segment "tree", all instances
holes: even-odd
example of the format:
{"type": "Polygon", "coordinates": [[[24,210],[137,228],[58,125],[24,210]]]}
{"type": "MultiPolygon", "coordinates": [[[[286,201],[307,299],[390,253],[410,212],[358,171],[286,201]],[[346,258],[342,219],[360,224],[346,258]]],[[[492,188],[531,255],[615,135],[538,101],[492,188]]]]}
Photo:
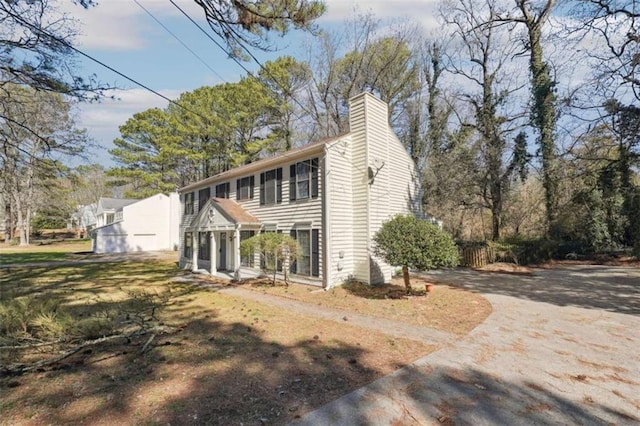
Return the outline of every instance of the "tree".
{"type": "Polygon", "coordinates": [[[519,16],[509,17],[505,20],[523,24],[526,29],[526,36],[522,43],[529,52],[529,66],[531,81],[532,108],[531,113],[533,124],[538,133],[539,153],[541,157],[542,175],[542,180],[545,191],[545,200],[547,227],[547,235],[552,235],[558,212],[558,191],[559,179],[558,156],[555,141],[555,134],[558,114],[555,90],[556,83],[551,74],[551,69],[544,57],[543,38],[543,30],[549,19],[557,0],[545,0],[539,5],[534,5],[532,0],[514,0],[519,16]]]}
{"type": "MultiPolygon", "coordinates": [[[[57,176],[60,169],[59,158],[81,154],[87,140],[85,132],[76,129],[72,114],[71,105],[60,94],[35,90],[28,87],[8,84],[3,87],[10,101],[6,102],[0,97],[0,114],[6,119],[0,122],[0,177],[2,181],[3,199],[9,202],[9,219],[15,217],[21,245],[29,244],[30,225],[37,199],[36,191],[51,184],[51,178],[57,176]]],[[[14,229],[13,224],[9,224],[8,229],[14,229]]]]}
{"type": "Polygon", "coordinates": [[[206,18],[212,30],[226,42],[231,49],[231,53],[237,56],[242,56],[242,50],[246,46],[266,50],[270,48],[266,32],[273,31],[284,34],[292,28],[297,29],[313,29],[312,22],[323,14],[327,8],[322,1],[308,0],[194,0],[204,10],[206,18]]]}
{"type": "Polygon", "coordinates": [[[291,150],[294,146],[293,138],[295,131],[294,124],[297,100],[310,81],[310,70],[307,64],[297,61],[292,56],[285,56],[272,61],[267,61],[259,72],[260,81],[266,86],[271,93],[275,101],[271,115],[275,142],[276,146],[272,147],[280,151],[291,150]]]}
{"type": "Polygon", "coordinates": [[[373,239],[374,243],[374,254],[389,264],[402,266],[403,276],[407,294],[411,294],[411,287],[409,273],[409,268],[424,270],[442,267],[454,267],[458,265],[459,259],[459,253],[455,243],[450,235],[435,225],[412,216],[397,215],[390,220],[384,223],[373,239]]]}
{"type": "Polygon", "coordinates": [[[164,110],[152,109],[136,114],[120,127],[121,137],[113,141],[116,146],[110,152],[118,166],[110,171],[110,175],[119,179],[121,183],[131,183],[134,189],[127,195],[132,196],[147,196],[159,192],[170,192],[177,188],[214,175],[243,164],[257,160],[271,152],[277,151],[272,114],[275,108],[275,100],[266,87],[251,76],[237,82],[203,87],[181,94],[177,102],[181,107],[171,104],[164,110]]]}
{"type": "Polygon", "coordinates": [[[348,131],[348,103],[350,98],[364,91],[376,93],[381,99],[389,104],[389,116],[391,123],[395,124],[405,107],[405,103],[418,90],[417,77],[418,68],[409,44],[413,32],[411,28],[402,27],[390,29],[382,36],[378,34],[381,23],[370,14],[357,16],[344,26],[353,30],[352,34],[346,31],[334,33],[325,33],[319,39],[317,45],[310,48],[312,53],[309,62],[313,72],[308,99],[308,110],[312,113],[315,126],[313,133],[323,136],[331,136],[348,131]],[[342,56],[337,56],[346,45],[350,50],[342,56]]]}
{"type": "Polygon", "coordinates": [[[280,233],[270,232],[266,232],[254,236],[242,242],[240,248],[242,256],[253,256],[256,252],[260,256],[262,268],[265,273],[273,273],[273,278],[272,282],[275,287],[276,281],[276,274],[281,264],[285,282],[288,286],[288,268],[296,259],[300,250],[297,241],[288,235],[280,233]]]}
{"type": "Polygon", "coordinates": [[[443,10],[443,19],[454,28],[454,37],[461,43],[461,51],[456,59],[450,59],[450,71],[468,81],[462,95],[464,100],[469,103],[475,119],[469,125],[475,129],[480,140],[477,158],[477,181],[484,206],[491,211],[492,223],[492,240],[500,239],[500,234],[504,203],[514,172],[520,171],[524,174],[527,159],[526,146],[526,136],[521,132],[510,147],[507,143],[508,135],[515,130],[518,121],[523,115],[521,111],[509,111],[507,105],[514,104],[513,94],[518,92],[522,86],[507,68],[514,65],[511,60],[517,52],[514,44],[509,39],[509,34],[513,29],[504,25],[496,26],[497,14],[495,0],[490,0],[480,3],[469,0],[460,0],[451,4],[443,10]],[[506,157],[510,156],[510,162],[505,164],[506,157]]]}
{"type": "Polygon", "coordinates": [[[169,116],[165,111],[154,108],[136,114],[120,127],[121,137],[114,140],[115,147],[110,152],[117,166],[108,171],[108,175],[114,178],[119,184],[131,184],[133,188],[126,196],[143,198],[160,192],[167,193],[176,190],[180,184],[187,184],[180,181],[179,172],[179,163],[193,154],[180,147],[181,140],[171,125],[169,116]]]}

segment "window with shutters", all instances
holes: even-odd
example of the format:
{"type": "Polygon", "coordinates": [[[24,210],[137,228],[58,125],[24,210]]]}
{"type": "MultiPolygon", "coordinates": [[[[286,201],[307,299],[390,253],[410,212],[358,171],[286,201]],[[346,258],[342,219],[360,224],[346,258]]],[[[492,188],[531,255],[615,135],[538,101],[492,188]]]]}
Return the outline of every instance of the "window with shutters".
{"type": "Polygon", "coordinates": [[[282,168],[278,168],[261,173],[260,178],[260,205],[267,205],[281,203],[282,199],[282,168]]]}
{"type": "Polygon", "coordinates": [[[301,275],[319,277],[319,230],[315,229],[310,230],[300,229],[292,229],[290,235],[295,239],[296,239],[300,247],[300,251],[296,260],[291,266],[291,272],[301,275]]]}
{"type": "Polygon", "coordinates": [[[215,190],[216,198],[229,198],[230,188],[230,184],[231,183],[227,182],[225,183],[216,185],[215,190]]]}
{"type": "Polygon", "coordinates": [[[194,213],[194,194],[195,193],[191,192],[190,193],[186,193],[184,196],[185,203],[184,212],[185,215],[190,215],[194,213]]]}
{"type": "Polygon", "coordinates": [[[301,200],[318,197],[318,157],[293,164],[290,167],[290,179],[289,183],[290,197],[290,201],[301,200]]]}
{"type": "Polygon", "coordinates": [[[236,180],[236,200],[246,200],[253,199],[254,193],[253,186],[254,188],[254,176],[249,176],[236,180]]]}
{"type": "Polygon", "coordinates": [[[210,188],[205,188],[198,191],[198,202],[199,210],[203,210],[202,209],[210,197],[210,188]]]}
{"type": "Polygon", "coordinates": [[[184,235],[184,251],[183,256],[186,258],[191,258],[193,254],[192,249],[192,243],[193,245],[192,237],[192,233],[187,231],[184,235]]]}

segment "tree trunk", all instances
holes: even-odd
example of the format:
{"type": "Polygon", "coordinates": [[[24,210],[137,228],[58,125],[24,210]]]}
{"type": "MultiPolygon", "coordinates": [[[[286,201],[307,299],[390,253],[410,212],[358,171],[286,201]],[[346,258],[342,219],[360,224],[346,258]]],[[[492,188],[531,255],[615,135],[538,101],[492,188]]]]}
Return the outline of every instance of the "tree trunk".
{"type": "Polygon", "coordinates": [[[403,275],[406,292],[408,295],[412,294],[412,290],[410,282],[409,270],[407,265],[403,265],[402,268],[403,275]]]}

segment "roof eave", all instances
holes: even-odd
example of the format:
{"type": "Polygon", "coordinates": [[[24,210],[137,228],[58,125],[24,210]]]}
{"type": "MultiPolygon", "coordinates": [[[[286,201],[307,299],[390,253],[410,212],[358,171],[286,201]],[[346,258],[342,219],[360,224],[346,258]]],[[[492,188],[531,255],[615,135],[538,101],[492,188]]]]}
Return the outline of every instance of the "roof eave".
{"type": "MultiPolygon", "coordinates": [[[[325,146],[336,141],[332,140],[326,143],[312,144],[294,151],[290,153],[286,152],[280,155],[265,159],[221,173],[216,175],[178,189],[178,193],[190,191],[215,182],[228,180],[236,177],[243,176],[250,173],[303,157],[313,153],[320,153],[324,152],[325,146]]],[[[336,137],[336,140],[340,139],[347,134],[336,137]]]]}

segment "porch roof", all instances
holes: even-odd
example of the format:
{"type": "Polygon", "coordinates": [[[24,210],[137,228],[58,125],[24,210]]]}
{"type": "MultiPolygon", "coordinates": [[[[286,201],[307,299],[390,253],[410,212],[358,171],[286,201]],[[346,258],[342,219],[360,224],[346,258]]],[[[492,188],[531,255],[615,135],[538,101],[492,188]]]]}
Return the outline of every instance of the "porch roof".
{"type": "Polygon", "coordinates": [[[228,228],[229,226],[242,225],[260,226],[261,223],[259,219],[247,211],[239,204],[233,200],[221,198],[211,198],[201,207],[199,212],[190,223],[190,228],[195,229],[202,229],[215,230],[215,228],[228,228]]]}

